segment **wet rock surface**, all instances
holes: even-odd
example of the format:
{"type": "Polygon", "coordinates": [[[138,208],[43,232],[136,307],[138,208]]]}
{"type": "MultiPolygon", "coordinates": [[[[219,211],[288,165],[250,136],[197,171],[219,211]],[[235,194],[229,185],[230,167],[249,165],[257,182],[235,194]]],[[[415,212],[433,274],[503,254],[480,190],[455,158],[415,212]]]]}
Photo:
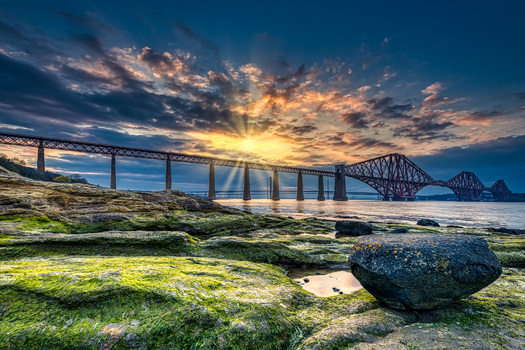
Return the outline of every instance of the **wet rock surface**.
{"type": "MultiPolygon", "coordinates": [[[[312,294],[306,289],[316,284],[315,277],[304,273],[304,267],[330,268],[327,273],[342,269],[348,276],[348,253],[361,236],[333,239],[334,221],[311,218],[294,220],[276,215],[259,215],[220,206],[210,201],[189,196],[177,191],[142,193],[111,190],[92,186],[54,184],[24,179],[0,169],[0,332],[0,343],[11,349],[55,349],[87,348],[162,349],[198,347],[212,349],[267,349],[434,349],[439,348],[520,349],[525,342],[525,298],[525,269],[525,236],[491,232],[486,229],[427,228],[414,225],[407,226],[410,232],[468,233],[485,237],[505,268],[501,278],[483,290],[448,307],[430,311],[406,312],[384,307],[365,289],[348,289],[347,279],[321,283],[329,290],[325,298],[312,294]],[[301,270],[301,274],[291,278],[279,265],[301,270]]],[[[375,222],[373,232],[388,232],[399,227],[399,223],[375,222]]]]}
{"type": "Polygon", "coordinates": [[[373,234],[373,226],[367,223],[359,221],[336,221],[335,227],[336,231],[336,238],[351,236],[360,236],[373,234]]]}
{"type": "Polygon", "coordinates": [[[399,227],[401,228],[396,228],[392,230],[391,229],[391,233],[408,233],[408,228],[404,227],[399,227]]]}
{"type": "Polygon", "coordinates": [[[417,223],[417,225],[422,226],[427,226],[440,227],[439,223],[436,222],[436,221],[428,219],[420,219],[417,223]]]}
{"type": "Polygon", "coordinates": [[[464,235],[426,234],[398,234],[394,235],[376,235],[361,238],[351,250],[349,260],[351,271],[365,289],[382,302],[395,309],[420,310],[427,310],[440,307],[479,291],[496,280],[502,274],[502,267],[495,254],[489,248],[487,243],[482,238],[464,235]]]}
{"type": "Polygon", "coordinates": [[[230,208],[224,207],[217,203],[203,198],[191,196],[176,190],[167,190],[147,193],[115,190],[87,184],[61,184],[28,179],[6,170],[2,168],[0,179],[0,215],[44,215],[64,221],[90,223],[114,222],[123,220],[139,215],[161,215],[174,210],[201,211],[211,211],[231,213],[237,213],[240,211],[230,208]]]}
{"type": "Polygon", "coordinates": [[[503,227],[499,227],[501,228],[488,228],[488,231],[493,232],[510,234],[511,235],[520,235],[525,234],[525,229],[510,229],[503,227]]]}

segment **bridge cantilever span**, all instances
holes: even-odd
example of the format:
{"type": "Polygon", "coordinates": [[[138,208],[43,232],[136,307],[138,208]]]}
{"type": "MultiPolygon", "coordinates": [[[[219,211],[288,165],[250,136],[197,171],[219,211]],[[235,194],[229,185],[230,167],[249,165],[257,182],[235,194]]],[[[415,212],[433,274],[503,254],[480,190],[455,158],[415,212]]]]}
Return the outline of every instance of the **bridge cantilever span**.
{"type": "Polygon", "coordinates": [[[451,188],[460,201],[472,201],[479,200],[480,196],[483,191],[487,191],[491,192],[495,200],[508,200],[511,192],[506,185],[503,180],[498,180],[491,188],[486,188],[473,172],[463,172],[447,181],[435,180],[412,161],[405,156],[400,154],[394,153],[346,166],[346,175],[357,179],[367,184],[376,190],[383,196],[384,200],[413,200],[418,191],[427,186],[431,185],[451,188]]]}
{"type": "Polygon", "coordinates": [[[346,166],[346,175],[357,179],[367,184],[376,190],[383,196],[384,200],[390,200],[413,199],[417,192],[424,187],[433,183],[435,181],[430,176],[404,155],[395,153],[346,166]]]}

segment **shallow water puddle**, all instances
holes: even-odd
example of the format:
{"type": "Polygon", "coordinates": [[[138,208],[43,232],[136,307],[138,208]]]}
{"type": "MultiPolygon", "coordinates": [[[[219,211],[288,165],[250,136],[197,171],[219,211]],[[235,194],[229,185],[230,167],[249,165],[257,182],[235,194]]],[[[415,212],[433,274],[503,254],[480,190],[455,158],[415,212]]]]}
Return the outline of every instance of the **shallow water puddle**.
{"type": "Polygon", "coordinates": [[[327,271],[323,270],[317,270],[313,271],[303,270],[303,274],[300,274],[301,270],[295,270],[288,273],[290,277],[301,284],[304,289],[318,296],[325,297],[337,295],[341,292],[347,294],[362,288],[362,287],[358,280],[348,271],[338,271],[329,273],[319,274],[327,271]],[[311,275],[305,276],[306,273],[312,273],[311,275]],[[308,278],[308,282],[304,281],[308,278]]]}

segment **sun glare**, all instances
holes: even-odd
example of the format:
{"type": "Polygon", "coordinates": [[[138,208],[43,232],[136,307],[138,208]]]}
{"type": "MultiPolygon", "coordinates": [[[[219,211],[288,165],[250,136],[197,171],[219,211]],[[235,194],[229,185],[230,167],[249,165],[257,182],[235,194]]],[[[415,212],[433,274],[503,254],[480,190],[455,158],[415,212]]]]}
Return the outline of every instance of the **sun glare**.
{"type": "Polygon", "coordinates": [[[231,152],[232,151],[240,153],[239,159],[246,159],[251,158],[252,160],[269,161],[283,163],[288,163],[288,157],[292,156],[291,147],[292,145],[285,139],[274,135],[264,134],[248,137],[239,137],[216,133],[211,134],[197,133],[191,133],[191,136],[201,140],[205,140],[208,145],[209,152],[213,153],[223,151],[231,152]]]}

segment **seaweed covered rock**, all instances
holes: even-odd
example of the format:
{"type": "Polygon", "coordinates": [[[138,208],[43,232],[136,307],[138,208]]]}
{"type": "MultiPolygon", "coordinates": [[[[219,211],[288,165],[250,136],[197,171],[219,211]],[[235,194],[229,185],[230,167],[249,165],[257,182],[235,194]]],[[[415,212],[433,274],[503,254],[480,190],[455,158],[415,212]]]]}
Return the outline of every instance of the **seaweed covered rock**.
{"type": "Polygon", "coordinates": [[[373,228],[370,224],[359,221],[337,221],[335,225],[336,233],[336,238],[344,237],[349,236],[356,236],[369,235],[373,233],[373,228]]]}
{"type": "Polygon", "coordinates": [[[478,237],[463,235],[429,234],[398,234],[394,235],[376,235],[361,238],[351,250],[349,260],[351,270],[362,286],[378,299],[394,309],[425,310],[440,307],[474,293],[494,282],[502,274],[502,267],[495,254],[488,246],[487,242],[478,237]]]}
{"type": "Polygon", "coordinates": [[[151,216],[158,215],[162,216],[166,213],[172,211],[192,211],[240,214],[240,211],[222,206],[208,199],[191,196],[177,190],[168,190],[153,192],[135,192],[115,190],[86,184],[65,184],[53,183],[29,179],[0,168],[0,215],[22,215],[55,217],[74,222],[90,223],[111,222],[143,215],[151,216]]]}

